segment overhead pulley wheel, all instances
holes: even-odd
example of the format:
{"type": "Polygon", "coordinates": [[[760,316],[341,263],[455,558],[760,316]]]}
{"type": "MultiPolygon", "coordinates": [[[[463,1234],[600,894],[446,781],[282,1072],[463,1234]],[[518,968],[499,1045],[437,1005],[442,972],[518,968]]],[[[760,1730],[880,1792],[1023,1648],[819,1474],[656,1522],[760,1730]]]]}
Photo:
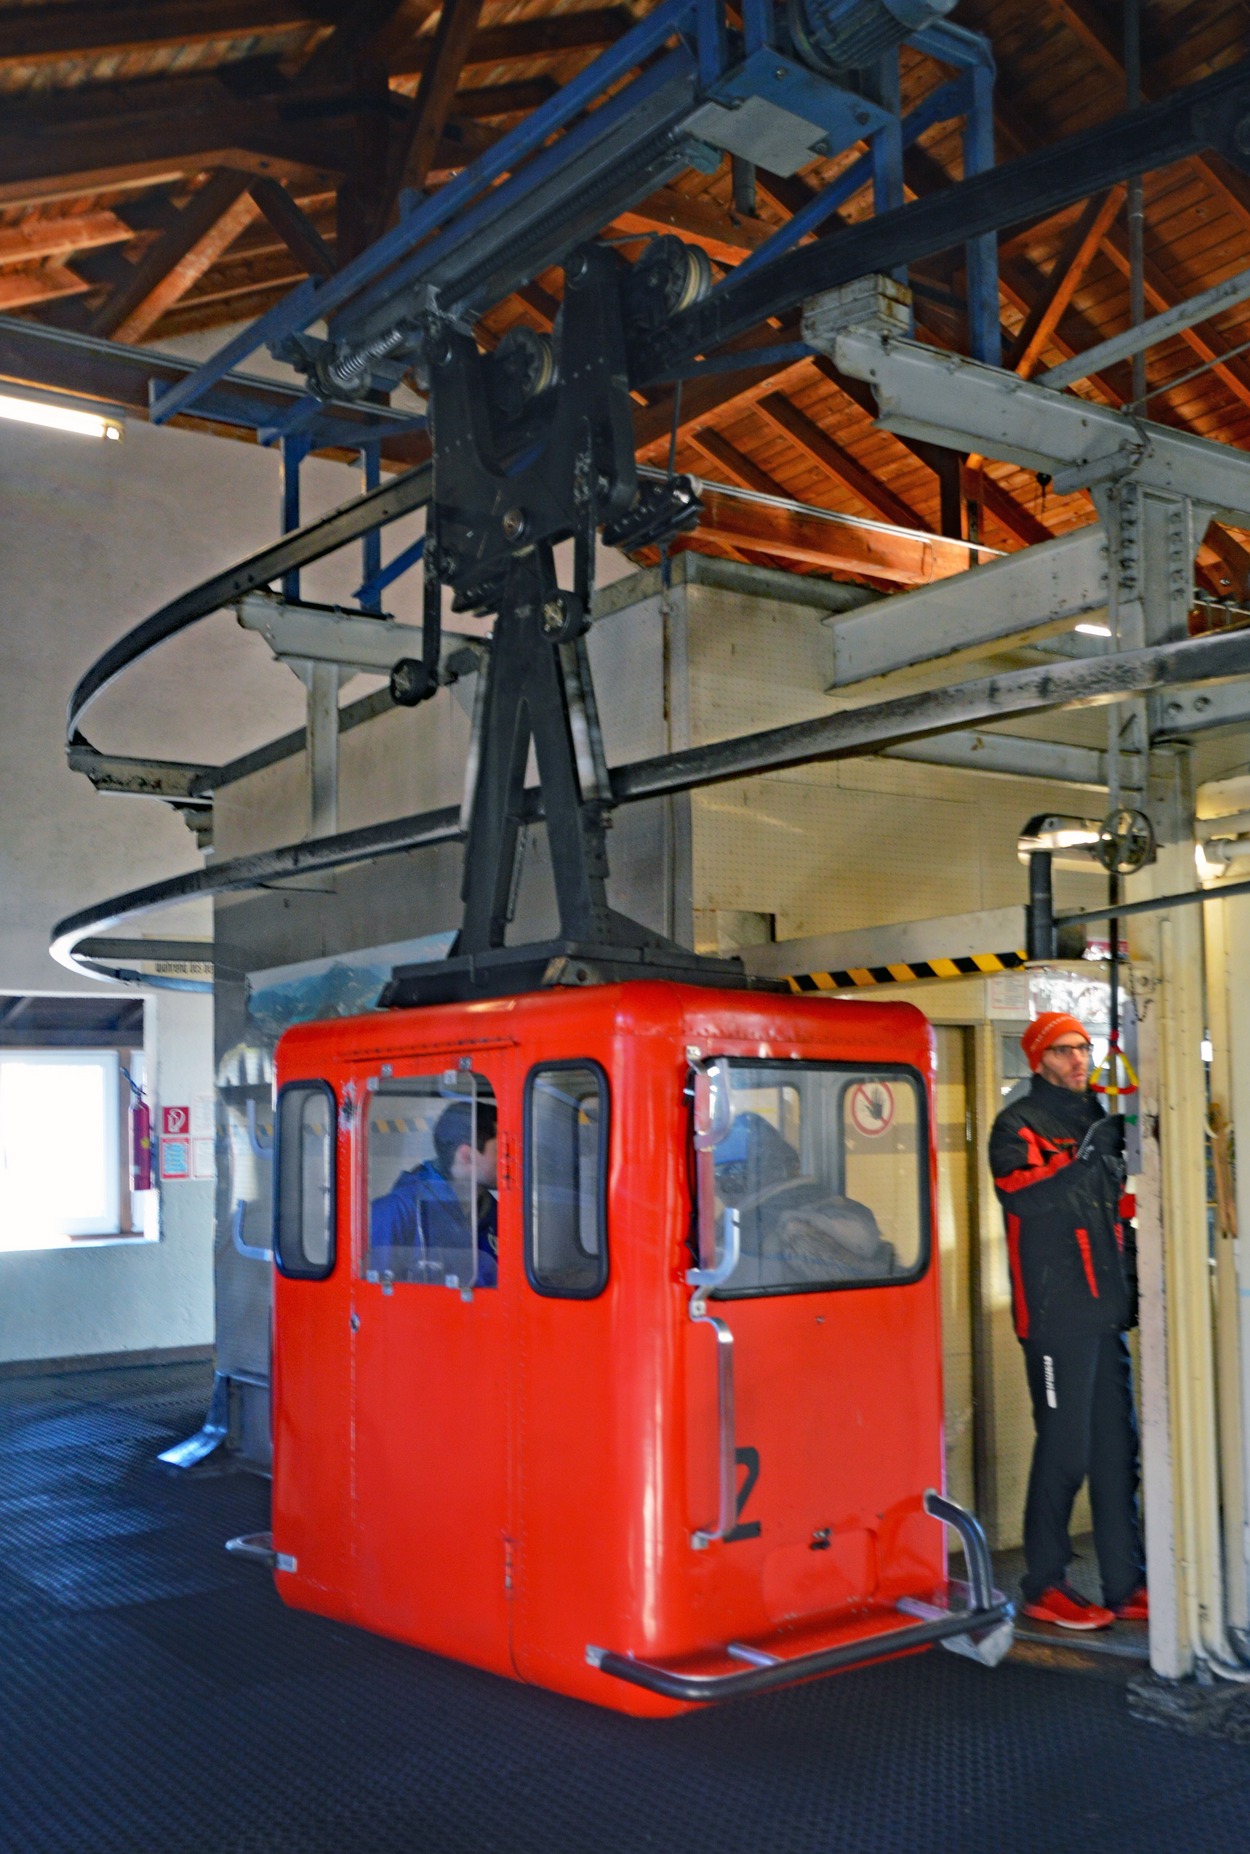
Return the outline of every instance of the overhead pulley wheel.
{"type": "Polygon", "coordinates": [[[1121,808],[1109,813],[1102,823],[1096,852],[1099,860],[1109,873],[1124,875],[1137,871],[1153,858],[1156,846],[1153,828],[1147,814],[1137,809],[1121,808]]]}
{"type": "Polygon", "coordinates": [[[504,335],[492,358],[491,371],[491,392],[498,410],[510,418],[519,418],[527,406],[555,383],[558,376],[552,338],[519,323],[504,335]]]}
{"type": "Polygon", "coordinates": [[[687,244],[677,237],[665,235],[652,241],[631,269],[627,286],[629,309],[634,320],[646,329],[657,329],[702,299],[712,284],[711,260],[702,248],[687,244]]]}

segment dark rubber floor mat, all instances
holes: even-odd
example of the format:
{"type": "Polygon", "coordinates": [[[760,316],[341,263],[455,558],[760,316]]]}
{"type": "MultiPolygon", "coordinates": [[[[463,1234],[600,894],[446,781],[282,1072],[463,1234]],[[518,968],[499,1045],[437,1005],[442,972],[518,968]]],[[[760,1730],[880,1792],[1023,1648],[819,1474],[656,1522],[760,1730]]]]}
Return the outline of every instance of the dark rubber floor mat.
{"type": "Polygon", "coordinates": [[[132,1536],[159,1529],[165,1522],[148,1508],[106,1505],[82,1491],[59,1498],[52,1513],[45,1493],[29,1493],[19,1499],[0,1503],[0,1553],[9,1564],[16,1563],[15,1554],[44,1551],[50,1546],[60,1546],[85,1541],[132,1536]]]}
{"type": "Polygon", "coordinates": [[[99,1406],[68,1409],[63,1404],[54,1412],[42,1413],[38,1419],[29,1423],[15,1425],[5,1439],[6,1451],[59,1450],[108,1443],[157,1440],[163,1447],[171,1434],[169,1427],[123,1411],[99,1406]]]}
{"type": "Polygon", "coordinates": [[[268,1486],[247,1474],[177,1475],[152,1459],[161,1443],[99,1421],[112,1407],[98,1395],[61,1404],[62,1440],[0,1457],[0,1510],[21,1541],[0,1544],[0,1854],[530,1854],[1121,1854],[1246,1854],[1250,1816],[1250,1746],[1192,1738],[1130,1717],[1122,1684],[1007,1663],[991,1673],[940,1651],[666,1722],[640,1723],[284,1609],[264,1569],[226,1557],[225,1538],[265,1527],[268,1486]],[[103,1459],[118,1471],[93,1481],[85,1471],[103,1459]]]}

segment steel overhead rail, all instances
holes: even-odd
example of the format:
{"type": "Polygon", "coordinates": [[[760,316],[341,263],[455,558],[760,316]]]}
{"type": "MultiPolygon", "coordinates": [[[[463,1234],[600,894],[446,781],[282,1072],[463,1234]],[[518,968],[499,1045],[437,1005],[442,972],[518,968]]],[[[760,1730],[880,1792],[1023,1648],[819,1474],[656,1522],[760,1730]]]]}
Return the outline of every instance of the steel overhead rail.
{"type": "Polygon", "coordinates": [[[1035,153],[985,171],[937,193],[866,220],[838,234],[729,277],[635,351],[635,387],[668,378],[690,362],[792,305],[865,275],[888,272],[974,238],[1052,213],[1132,174],[1155,170],[1212,147],[1242,171],[1250,164],[1250,61],[1242,61],[1160,102],[1129,111],[1035,153]]]}
{"type": "MultiPolygon", "coordinates": [[[[416,284],[431,256],[421,241],[436,241],[444,256],[480,229],[483,194],[497,225],[525,191],[525,165],[552,135],[562,130],[684,30],[692,30],[701,53],[698,62],[682,43],[647,74],[645,103],[652,103],[657,84],[655,69],[662,69],[661,90],[669,83],[684,95],[670,115],[673,126],[689,110],[699,76],[717,76],[725,54],[717,0],[667,0],[489,150],[334,276],[308,280],[219,351],[193,375],[155,398],[151,415],[158,424],[187,409],[237,363],[272,341],[281,341],[319,319],[332,317],[356,298],[357,321],[367,333],[367,320],[381,299],[416,284]]],[[[630,84],[618,97],[633,100],[636,86],[630,84]]],[[[649,174],[639,198],[659,182],[649,174]]],[[[614,117],[622,105],[613,100],[614,117]]],[[[683,154],[676,169],[688,164],[683,154]]]]}
{"type": "MultiPolygon", "coordinates": [[[[1110,701],[1130,693],[1250,674],[1250,631],[1214,634],[1138,651],[1035,668],[886,701],[613,769],[610,775],[613,803],[629,803],[813,761],[873,754],[885,746],[1053,708],[1110,701]]],[[[188,899],[257,889],[294,876],[318,873],[385,856],[463,839],[460,807],[448,807],[237,858],[118,896],[66,918],[55,927],[51,952],[58,962],[82,976],[114,976],[93,967],[74,951],[85,938],[104,933],[135,915],[188,899]]],[[[542,816],[537,791],[526,793],[528,818],[542,816]]]]}
{"type": "MultiPolygon", "coordinates": [[[[307,280],[185,380],[156,395],[151,416],[158,423],[187,410],[231,368],[263,345],[284,352],[292,343],[308,362],[359,370],[411,351],[404,338],[427,311],[469,320],[548,267],[684,169],[717,166],[727,148],[791,173],[816,157],[869,141],[871,178],[901,187],[901,148],[933,122],[962,114],[967,120],[965,159],[972,168],[992,160],[990,108],[993,64],[987,40],[941,18],[952,0],[910,0],[908,15],[919,27],[906,40],[960,74],[905,120],[844,83],[790,39],[771,0],[741,0],[741,34],[729,27],[724,0],[664,0],[581,73],[333,277],[307,280]],[[329,341],[312,343],[305,332],[319,319],[327,321],[329,341]]],[[[825,217],[837,204],[840,180],[820,196],[825,217]]],[[[802,232],[782,228],[780,249],[802,232]]],[[[891,49],[907,30],[899,21],[891,49]]]]}
{"type": "MultiPolygon", "coordinates": [[[[7,315],[0,315],[0,379],[33,389],[64,394],[71,404],[94,403],[128,414],[148,416],[150,401],[155,392],[180,383],[196,373],[196,364],[160,350],[132,346],[7,315]]],[[[282,379],[232,372],[222,377],[213,389],[197,399],[193,416],[203,421],[257,432],[263,439],[307,401],[302,386],[282,379]]],[[[385,443],[414,436],[425,424],[424,418],[386,405],[327,398],[308,436],[314,449],[356,449],[362,440],[385,443]]]]}
{"type": "Polygon", "coordinates": [[[1134,416],[910,340],[884,338],[872,328],[853,328],[834,334],[828,348],[839,370],[870,385],[877,401],[878,424],[895,433],[977,451],[1003,461],[1052,472],[1056,494],[1130,477],[1141,487],[1162,495],[1185,497],[1239,526],[1250,516],[1250,458],[1243,450],[1134,416]]]}
{"type": "MultiPolygon", "coordinates": [[[[66,737],[71,769],[89,774],[112,767],[118,779],[130,779],[135,793],[171,799],[182,795],[181,784],[172,790],[144,783],[134,761],[115,756],[97,756],[90,766],[81,760],[81,720],[91,702],[118,676],[164,642],[217,611],[338,549],[363,535],[427,505],[432,489],[432,465],[426,464],[398,476],[272,544],[177,597],[123,636],[84,673],[69,699],[66,737]]],[[[952,548],[992,558],[1000,557],[996,549],[805,504],[699,478],[698,483],[712,494],[787,510],[867,532],[902,535],[937,549],[952,548]]],[[[662,480],[663,472],[643,470],[640,476],[662,480]]],[[[215,768],[198,766],[194,771],[210,774],[215,768]]]]}

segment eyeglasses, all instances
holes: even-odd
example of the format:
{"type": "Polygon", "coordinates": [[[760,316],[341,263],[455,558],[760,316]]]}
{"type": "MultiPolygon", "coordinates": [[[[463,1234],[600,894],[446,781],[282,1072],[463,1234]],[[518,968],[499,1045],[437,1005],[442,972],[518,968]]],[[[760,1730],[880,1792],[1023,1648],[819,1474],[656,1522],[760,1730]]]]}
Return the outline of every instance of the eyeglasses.
{"type": "Polygon", "coordinates": [[[1080,1043],[1060,1044],[1050,1044],[1048,1053],[1058,1055],[1065,1058],[1076,1057],[1087,1060],[1091,1054],[1091,1045],[1085,1041],[1080,1043]]]}

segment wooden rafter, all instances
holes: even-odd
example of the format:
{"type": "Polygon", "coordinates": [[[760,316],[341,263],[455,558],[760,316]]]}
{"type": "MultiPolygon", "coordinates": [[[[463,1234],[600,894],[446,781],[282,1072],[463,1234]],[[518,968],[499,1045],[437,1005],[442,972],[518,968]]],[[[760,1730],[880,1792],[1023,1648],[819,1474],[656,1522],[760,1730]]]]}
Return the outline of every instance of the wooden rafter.
{"type": "MultiPolygon", "coordinates": [[[[474,33],[465,60],[466,66],[498,64],[550,58],[573,51],[598,50],[620,38],[635,23],[630,10],[623,6],[582,9],[545,17],[488,26],[474,33]]],[[[425,36],[411,41],[391,58],[390,68],[392,76],[407,76],[421,73],[431,54],[432,38],[425,36]]]]}
{"type": "Polygon", "coordinates": [[[345,75],[370,64],[386,67],[387,61],[409,42],[413,34],[433,10],[434,0],[353,0],[339,12],[334,29],[313,50],[298,71],[297,84],[305,91],[341,85],[345,75]]]}
{"type": "Polygon", "coordinates": [[[58,257],[127,241],[133,236],[133,228],[110,209],[58,217],[29,217],[14,225],[0,227],[0,265],[31,262],[53,257],[58,257]]]}
{"type": "MultiPolygon", "coordinates": [[[[1241,404],[1250,407],[1250,369],[1238,358],[1225,358],[1196,326],[1178,331],[1179,337],[1199,359],[1207,363],[1213,376],[1219,379],[1241,404]]],[[[1157,262],[1147,256],[1143,268],[1143,286],[1148,307],[1155,313],[1177,306],[1182,298],[1157,262]]],[[[1123,276],[1129,276],[1130,264],[1127,238],[1121,228],[1112,228],[1104,242],[1104,250],[1123,276]]]]}
{"type": "Polygon", "coordinates": [[[745,487],[773,496],[788,498],[790,491],[712,427],[697,427],[689,436],[692,442],[735,481],[745,487]]]}
{"type": "Polygon", "coordinates": [[[135,267],[128,281],[96,312],[89,325],[90,333],[129,342],[139,342],[160,317],[206,272],[255,215],[256,206],[248,191],[248,175],[226,170],[210,179],[135,267]]]}
{"type": "Polygon", "coordinates": [[[1081,282],[1095,253],[1119,211],[1124,189],[1115,187],[1090,200],[1065,241],[1047,278],[1046,287],[1032,306],[1011,353],[1011,365],[1017,373],[1026,378],[1030,375],[1081,282]]]}
{"type": "Polygon", "coordinates": [[[558,93],[558,86],[551,77],[544,75],[522,81],[499,83],[476,89],[457,89],[454,99],[455,119],[461,121],[520,115],[538,108],[558,93]]]}
{"type": "Polygon", "coordinates": [[[81,294],[89,287],[85,281],[64,265],[50,263],[28,271],[0,273],[0,314],[23,308],[81,294]]]}
{"type": "Polygon", "coordinates": [[[430,173],[480,15],[483,0],[444,0],[429,57],[422,72],[410,121],[391,149],[387,177],[374,234],[380,233],[393,214],[402,189],[422,190],[430,173]]]}
{"type": "MultiPolygon", "coordinates": [[[[1116,43],[1108,23],[1087,0],[1049,0],[1051,10],[1060,17],[1104,71],[1115,80],[1122,98],[1126,79],[1121,46],[1116,43]]],[[[1190,165],[1226,208],[1239,220],[1243,230],[1250,231],[1250,185],[1243,176],[1230,169],[1217,156],[1199,155],[1191,158],[1190,165]]],[[[1167,85],[1156,71],[1147,68],[1143,73],[1142,92],[1148,102],[1166,94],[1167,85]]]]}
{"type": "Polygon", "coordinates": [[[705,510],[698,531],[705,538],[768,553],[776,557],[833,572],[864,576],[901,585],[916,585],[963,570],[968,563],[959,550],[804,515],[787,510],[779,510],[717,495],[713,488],[704,485],[705,510]]]}
{"type": "Polygon", "coordinates": [[[1220,591],[1229,591],[1241,602],[1250,592],[1250,553],[1242,543],[1218,524],[1211,523],[1204,538],[1205,544],[1216,556],[1225,572],[1227,584],[1216,589],[1220,591]]]}
{"type": "Polygon", "coordinates": [[[969,501],[978,503],[1006,532],[1026,545],[1033,545],[1055,538],[1052,530],[1000,485],[981,467],[964,468],[963,475],[966,495],[969,501]]]}
{"type": "Polygon", "coordinates": [[[335,269],[334,254],[311,221],[286,189],[270,177],[254,176],[248,181],[248,189],[255,204],[306,273],[311,276],[329,276],[335,269]]]}
{"type": "Polygon", "coordinates": [[[110,55],[116,57],[166,46],[186,46],[326,24],[326,6],[299,0],[144,0],[143,4],[114,5],[72,4],[7,9],[0,17],[0,64],[37,64],[110,55]]]}
{"type": "Polygon", "coordinates": [[[781,393],[771,392],[758,401],[757,410],[803,452],[828,479],[850,490],[872,514],[899,526],[922,530],[930,525],[914,508],[892,490],[781,393]]]}
{"type": "Polygon", "coordinates": [[[85,95],[54,93],[55,100],[8,105],[0,122],[0,205],[77,197],[139,180],[172,183],[207,169],[227,167],[294,179],[306,186],[331,186],[346,163],[347,150],[341,120],[285,120],[276,96],[232,97],[214,76],[195,76],[155,80],[141,86],[91,86],[85,95]]]}

